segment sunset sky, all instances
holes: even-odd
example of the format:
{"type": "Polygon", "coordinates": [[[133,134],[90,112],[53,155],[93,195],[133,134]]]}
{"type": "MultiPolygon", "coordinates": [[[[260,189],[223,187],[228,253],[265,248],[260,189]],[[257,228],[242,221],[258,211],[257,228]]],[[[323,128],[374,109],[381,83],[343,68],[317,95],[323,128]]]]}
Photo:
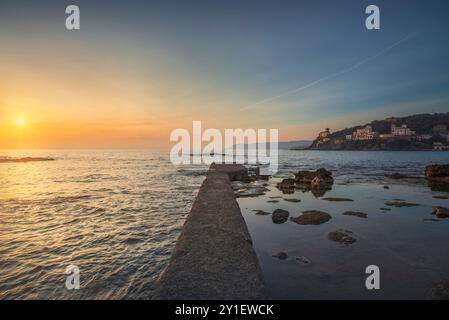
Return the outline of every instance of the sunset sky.
{"type": "Polygon", "coordinates": [[[448,1],[362,1],[358,0],[298,1],[46,1],[0,0],[0,148],[157,148],[169,146],[169,133],[176,128],[191,128],[193,120],[201,120],[204,127],[225,128],[279,128],[281,140],[313,139],[321,128],[329,127],[335,130],[392,115],[449,111],[449,40],[448,1]],[[381,31],[368,31],[365,27],[365,7],[371,3],[379,5],[381,12],[381,31]],[[65,30],[65,6],[76,3],[81,8],[81,31],[65,30]]]}

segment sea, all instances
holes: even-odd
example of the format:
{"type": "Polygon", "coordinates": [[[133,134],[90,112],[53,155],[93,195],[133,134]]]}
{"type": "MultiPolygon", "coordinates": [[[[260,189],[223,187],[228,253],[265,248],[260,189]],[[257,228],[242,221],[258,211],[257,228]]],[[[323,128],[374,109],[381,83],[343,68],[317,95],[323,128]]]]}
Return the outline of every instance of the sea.
{"type": "MultiPolygon", "coordinates": [[[[374,299],[435,298],[449,279],[449,219],[437,219],[431,214],[433,206],[449,206],[448,191],[428,185],[423,177],[425,165],[449,163],[449,152],[392,152],[279,150],[279,172],[267,182],[267,192],[257,197],[237,198],[251,235],[270,295],[276,299],[374,299]],[[276,183],[300,170],[314,170],[322,167],[332,171],[336,183],[324,196],[297,189],[294,194],[284,194],[276,188],[276,183]],[[282,224],[273,223],[271,215],[257,215],[255,209],[271,212],[277,209],[287,210],[292,218],[307,210],[321,210],[330,214],[333,219],[321,225],[303,226],[289,220],[282,224]],[[366,280],[369,275],[366,270],[369,265],[377,265],[380,275],[380,289],[367,289],[366,280]],[[350,244],[337,243],[328,239],[329,231],[348,230],[356,241],[350,244]],[[414,207],[389,207],[384,204],[394,198],[419,204],[414,207]],[[342,215],[346,211],[366,212],[367,218],[342,215]],[[354,201],[337,202],[326,201],[325,197],[345,197],[354,201]],[[410,177],[406,179],[390,179],[388,174],[399,173],[410,177]],[[278,259],[279,252],[287,253],[288,259],[278,259]]],[[[165,267],[200,186],[207,172],[207,165],[172,165],[167,151],[136,150],[0,150],[0,157],[52,157],[55,161],[16,163],[0,163],[0,299],[150,299],[157,279],[165,267]],[[80,288],[69,290],[66,285],[69,266],[76,266],[79,271],[80,288]]]]}

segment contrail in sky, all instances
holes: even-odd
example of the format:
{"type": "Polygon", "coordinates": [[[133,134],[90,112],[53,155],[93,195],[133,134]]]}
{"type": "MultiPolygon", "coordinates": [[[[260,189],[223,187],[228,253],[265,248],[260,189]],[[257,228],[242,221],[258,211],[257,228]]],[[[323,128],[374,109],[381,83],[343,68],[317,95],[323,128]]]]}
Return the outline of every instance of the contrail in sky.
{"type": "Polygon", "coordinates": [[[415,36],[419,31],[417,31],[408,35],[400,40],[389,46],[383,49],[374,55],[367,58],[349,67],[337,72],[331,74],[309,83],[303,86],[280,94],[260,101],[246,107],[241,108],[240,111],[251,109],[261,104],[275,100],[287,95],[299,92],[314,86],[320,83],[339,76],[350,72],[369,62],[386,53],[395,47],[415,36]]]}

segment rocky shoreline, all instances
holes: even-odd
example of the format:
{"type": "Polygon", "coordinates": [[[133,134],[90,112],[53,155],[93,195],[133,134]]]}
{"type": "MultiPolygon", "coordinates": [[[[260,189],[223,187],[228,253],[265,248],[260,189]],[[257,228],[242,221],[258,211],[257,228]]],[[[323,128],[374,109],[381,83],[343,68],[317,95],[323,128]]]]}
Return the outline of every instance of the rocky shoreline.
{"type": "MultiPolygon", "coordinates": [[[[285,178],[276,184],[276,188],[286,195],[294,194],[298,190],[304,192],[310,192],[317,198],[323,197],[326,192],[331,190],[334,183],[334,179],[331,172],[323,168],[313,171],[300,170],[291,178],[285,178]]],[[[278,208],[271,213],[261,210],[254,209],[255,215],[271,215],[274,224],[284,224],[289,220],[300,225],[320,225],[325,223],[333,218],[329,213],[318,210],[311,210],[303,211],[298,217],[291,217],[288,211],[278,208]]],[[[449,184],[449,165],[430,165],[425,168],[424,174],[424,178],[431,187],[435,184],[446,186],[449,184]]],[[[265,182],[259,186],[256,178],[253,182],[236,184],[234,188],[237,197],[257,197],[267,194],[269,184],[265,182]]],[[[356,242],[351,230],[338,230],[329,233],[328,238],[333,241],[348,245],[356,242]]],[[[391,211],[391,207],[402,208],[407,208],[420,206],[421,204],[408,201],[401,199],[393,199],[384,202],[385,207],[379,208],[383,212],[391,211]]],[[[431,214],[436,217],[427,220],[435,220],[449,218],[449,209],[441,206],[434,206],[431,214]]],[[[368,214],[360,211],[344,211],[343,215],[364,219],[368,219],[368,214]]],[[[353,202],[354,200],[350,198],[338,197],[328,197],[321,200],[332,202],[353,202]]],[[[410,177],[396,173],[385,175],[393,180],[418,179],[417,177],[410,177]]],[[[271,197],[267,202],[272,204],[279,203],[282,197],[271,197]]],[[[287,197],[284,201],[295,203],[301,202],[301,199],[288,199],[287,197]]],[[[432,197],[436,199],[449,199],[448,195],[441,195],[432,197]]],[[[384,186],[384,189],[389,189],[389,186],[384,186]]]]}
{"type": "MultiPolygon", "coordinates": [[[[225,168],[213,164],[193,206],[171,258],[171,262],[160,278],[154,299],[190,298],[199,299],[214,297],[221,298],[245,299],[257,297],[262,298],[267,296],[262,274],[252,247],[252,242],[235,198],[255,198],[265,196],[266,201],[277,209],[271,210],[252,208],[252,214],[261,218],[270,217],[272,224],[280,226],[293,223],[299,227],[310,228],[328,224],[337,216],[322,210],[307,209],[297,214],[276,205],[289,202],[291,206],[300,205],[301,199],[288,197],[296,192],[311,192],[313,196],[327,202],[339,204],[356,203],[353,199],[345,197],[332,197],[322,198],[332,187],[335,181],[331,171],[321,168],[314,171],[298,171],[291,177],[283,179],[274,186],[282,195],[264,196],[270,192],[273,185],[264,177],[249,175],[247,169],[242,166],[237,170],[233,167],[224,174],[218,171],[225,168]],[[243,282],[247,283],[242,291],[236,292],[232,283],[238,283],[240,288],[243,282]],[[238,239],[229,239],[230,234],[222,230],[232,230],[238,239]],[[239,270],[235,275],[227,269],[232,265],[234,271],[237,265],[239,270]],[[253,275],[247,280],[248,273],[253,275]],[[228,214],[233,217],[229,221],[228,214]],[[213,277],[214,283],[209,282],[213,277]],[[205,276],[208,280],[201,280],[205,276]]],[[[326,239],[343,247],[358,245],[359,235],[343,225],[326,231],[326,239]]],[[[425,168],[425,178],[429,183],[448,184],[449,179],[449,165],[432,165],[425,168]]],[[[387,213],[394,208],[404,210],[422,205],[401,199],[392,199],[384,202],[385,207],[379,208],[379,212],[387,213]]],[[[422,221],[438,221],[449,218],[449,209],[443,206],[434,206],[428,218],[422,221]]],[[[358,210],[342,210],[339,214],[353,220],[346,221],[369,220],[369,214],[358,210]]],[[[291,261],[290,254],[285,250],[272,253],[272,257],[280,261],[291,261]]],[[[311,260],[303,255],[293,256],[293,260],[302,265],[311,264],[311,260]]],[[[445,194],[434,199],[448,199],[445,194]]],[[[395,175],[396,180],[407,178],[395,175]]]]}
{"type": "MultiPolygon", "coordinates": [[[[425,168],[421,177],[412,177],[405,174],[385,173],[387,179],[372,183],[341,183],[344,179],[336,179],[331,171],[326,168],[308,171],[302,170],[280,177],[275,177],[270,181],[255,181],[239,185],[236,196],[241,198],[240,206],[245,209],[246,219],[255,235],[255,244],[261,246],[258,252],[262,257],[264,268],[276,274],[270,276],[270,281],[277,283],[277,274],[284,272],[292,272],[289,277],[305,275],[319,274],[324,271],[328,264],[334,263],[319,255],[321,251],[334,254],[338,257],[349,257],[353,259],[365,250],[370,251],[372,246],[380,246],[380,250],[389,244],[387,239],[397,239],[397,235],[389,232],[390,228],[401,228],[397,223],[403,220],[405,228],[409,225],[421,224],[424,232],[439,232],[449,223],[449,210],[445,200],[449,199],[449,193],[436,194],[433,188],[426,188],[436,183],[441,186],[448,186],[449,165],[430,165],[425,168]],[[253,186],[263,186],[261,193],[252,197],[239,197],[246,184],[249,189],[253,186]],[[426,189],[425,195],[416,197],[414,193],[421,188],[426,189]],[[370,190],[376,194],[361,193],[362,190],[370,190]],[[382,230],[382,223],[388,228],[382,230]],[[312,250],[315,245],[318,252],[312,250]],[[385,236],[378,238],[385,231],[385,236]],[[432,225],[435,221],[441,223],[432,225]],[[379,243],[385,239],[386,243],[379,243]]],[[[351,277],[350,273],[342,275],[344,267],[336,273],[336,277],[351,277]]],[[[316,280],[308,279],[297,282],[317,285],[316,280]]],[[[409,235],[405,229],[400,238],[407,239],[409,235]]],[[[331,270],[327,270],[330,276],[334,274],[331,270]]],[[[303,293],[298,288],[298,297],[303,293]]],[[[385,259],[391,258],[386,254],[385,259]]],[[[397,243],[393,245],[407,245],[397,243]]]]}

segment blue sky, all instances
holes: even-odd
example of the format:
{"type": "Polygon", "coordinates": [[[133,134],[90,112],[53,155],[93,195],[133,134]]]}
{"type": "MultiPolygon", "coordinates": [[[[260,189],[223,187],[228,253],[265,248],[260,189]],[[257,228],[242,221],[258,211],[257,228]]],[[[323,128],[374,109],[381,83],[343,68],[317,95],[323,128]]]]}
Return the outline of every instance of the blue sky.
{"type": "Polygon", "coordinates": [[[35,55],[23,58],[30,64],[35,56],[51,56],[53,61],[70,60],[75,70],[98,71],[93,77],[114,79],[122,74],[122,79],[114,81],[114,86],[126,93],[135,104],[131,109],[141,117],[148,116],[148,122],[172,122],[175,127],[193,120],[203,120],[215,127],[280,128],[282,139],[313,138],[321,127],[339,128],[393,115],[449,111],[449,31],[449,1],[398,0],[382,1],[333,0],[319,1],[37,1],[0,1],[0,36],[8,49],[0,57],[4,66],[6,57],[33,50],[35,55]],[[69,33],[63,29],[66,4],[79,4],[81,11],[81,31],[69,33]],[[370,4],[379,5],[381,13],[381,30],[370,31],[365,28],[365,7],[370,4]]]}

